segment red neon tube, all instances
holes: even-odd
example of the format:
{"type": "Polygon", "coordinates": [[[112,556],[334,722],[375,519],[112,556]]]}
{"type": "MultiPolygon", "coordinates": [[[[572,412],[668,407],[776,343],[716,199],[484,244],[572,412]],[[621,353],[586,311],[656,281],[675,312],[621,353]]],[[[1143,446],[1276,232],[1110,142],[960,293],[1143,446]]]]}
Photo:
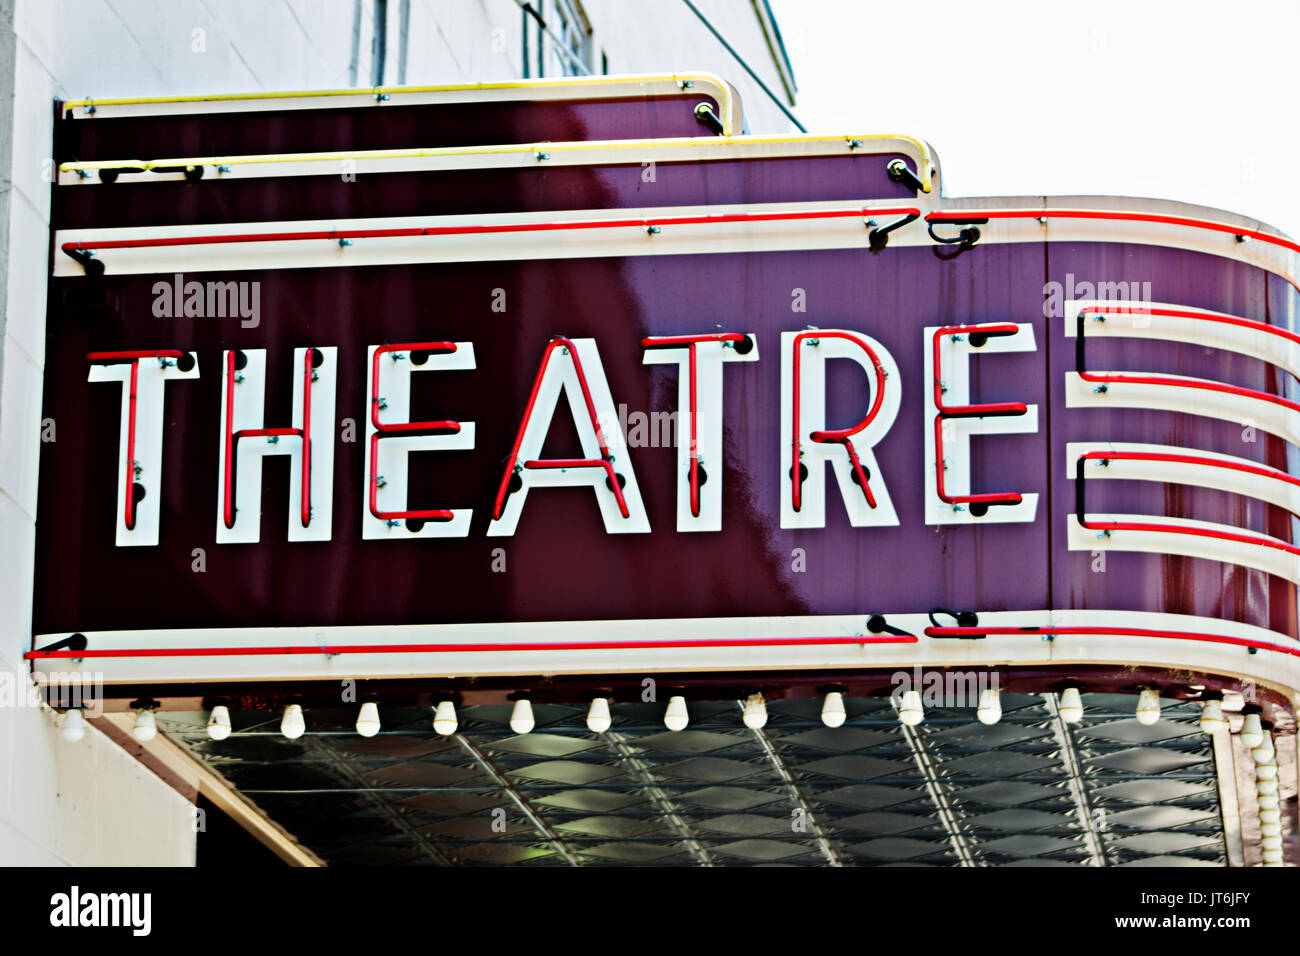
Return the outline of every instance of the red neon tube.
{"type": "Polygon", "coordinates": [[[307,347],[304,354],[304,391],[303,396],[304,418],[303,428],[286,427],[233,430],[233,421],[236,350],[230,350],[227,355],[226,388],[226,403],[225,470],[223,478],[223,520],[228,529],[234,526],[234,453],[239,439],[257,437],[273,438],[295,436],[303,438],[302,467],[301,520],[303,527],[309,527],[311,506],[310,486],[311,480],[310,433],[311,397],[314,347],[307,347]]]}
{"type": "MultiPolygon", "coordinates": [[[[1139,522],[1088,521],[1086,515],[1086,487],[1083,463],[1088,458],[1115,459],[1130,457],[1149,457],[1153,460],[1176,460],[1185,456],[1148,456],[1142,453],[1104,453],[1096,452],[1080,456],[1076,461],[1076,521],[1085,529],[1106,532],[1121,530],[1182,534],[1265,547],[1300,556],[1300,548],[1270,537],[1171,524],[1139,522]]],[[[1192,463],[1205,464],[1227,467],[1240,471],[1255,472],[1255,468],[1214,461],[1210,459],[1192,459],[1192,463]]],[[[1261,469],[1257,472],[1271,478],[1279,476],[1261,469]]]]}
{"type": "Polygon", "coordinates": [[[981,494],[957,494],[951,497],[944,485],[944,415],[935,415],[935,490],[941,500],[951,505],[1019,505],[1024,499],[1020,492],[985,492],[981,494]]]}
{"type": "Polygon", "coordinates": [[[91,362],[110,362],[129,361],[147,358],[165,359],[163,358],[179,359],[184,357],[188,354],[183,350],[173,350],[163,349],[161,350],[126,351],[114,351],[92,352],[86,354],[86,359],[91,362]]]}
{"type": "Polygon", "coordinates": [[[1252,474],[1284,482],[1300,487],[1300,478],[1291,475],[1266,466],[1227,461],[1199,456],[1170,453],[1115,451],[1093,451],[1080,456],[1080,460],[1140,460],[1210,466],[1252,474]]]}
{"type": "Polygon", "coordinates": [[[419,351],[440,354],[453,353],[458,349],[454,342],[432,342],[391,344],[378,346],[372,358],[371,383],[371,420],[376,431],[387,432],[442,430],[457,432],[461,429],[459,423],[454,421],[437,421],[394,423],[382,423],[379,419],[381,398],[379,394],[380,374],[380,359],[385,354],[402,351],[412,352],[419,351]]]}
{"type": "MultiPolygon", "coordinates": [[[[982,635],[1096,636],[1134,636],[1184,640],[1224,644],[1273,651],[1294,656],[1300,656],[1300,647],[1292,648],[1254,639],[1204,633],[1159,629],[1120,627],[989,626],[957,627],[943,627],[927,626],[923,633],[929,637],[974,637],[982,635]]],[[[83,652],[61,652],[56,653],[78,654],[83,652]]]]}
{"type": "Polygon", "coordinates": [[[547,459],[543,460],[529,460],[524,463],[524,468],[535,469],[561,469],[591,467],[599,467],[605,470],[609,484],[616,498],[619,509],[623,518],[628,518],[630,513],[612,463],[608,460],[592,459],[547,459]]]}
{"type": "Polygon", "coordinates": [[[380,359],[385,354],[398,351],[424,351],[443,354],[457,351],[455,342],[437,342],[407,343],[383,345],[376,348],[372,361],[371,380],[371,422],[375,429],[370,438],[369,509],[375,518],[392,523],[403,520],[424,520],[445,521],[452,520],[454,516],[450,509],[413,510],[385,512],[378,509],[377,495],[380,478],[378,474],[378,443],[381,438],[394,433],[425,431],[457,433],[462,429],[459,422],[450,420],[396,423],[382,423],[379,419],[381,398],[379,394],[380,380],[380,359]]]}
{"type": "Polygon", "coordinates": [[[127,530],[133,530],[135,525],[134,502],[134,477],[138,379],[139,361],[131,361],[130,369],[128,438],[126,459],[126,475],[124,517],[127,530]]]}
{"type": "Polygon", "coordinates": [[[792,448],[792,504],[795,511],[801,510],[801,438],[800,417],[801,395],[801,349],[804,339],[839,338],[853,342],[866,352],[874,367],[875,379],[873,402],[866,416],[855,426],[845,429],[825,430],[810,432],[810,440],[821,443],[838,443],[844,445],[869,507],[876,508],[876,502],[867,478],[851,441],[851,436],[865,429],[875,417],[884,401],[885,373],[879,358],[871,348],[857,336],[842,330],[810,330],[796,334],[793,345],[793,425],[792,448]]]}
{"type": "Polygon", "coordinates": [[[1300,412],[1300,404],[1274,394],[1223,383],[1175,378],[1170,376],[1150,375],[1138,375],[1119,373],[1096,373],[1080,370],[1078,374],[1082,380],[1096,384],[1123,383],[1141,385],[1166,385],[1175,387],[1196,389],[1240,396],[1280,405],[1292,411],[1300,412]]]}
{"type": "Polygon", "coordinates": [[[686,345],[689,349],[688,371],[689,375],[690,426],[690,506],[692,515],[698,518],[700,509],[699,484],[697,384],[697,365],[696,344],[702,342],[738,343],[745,340],[748,336],[738,333],[717,333],[713,334],[648,337],[642,339],[642,348],[670,347],[686,345]]]}
{"type": "Polygon", "coordinates": [[[454,516],[451,510],[444,509],[412,510],[387,512],[379,510],[377,499],[380,477],[378,473],[378,444],[382,435],[379,431],[371,434],[370,449],[371,463],[369,481],[369,510],[374,517],[392,524],[402,520],[424,520],[447,521],[452,520],[454,516]]]}
{"type": "Polygon", "coordinates": [[[569,338],[557,336],[548,342],[526,405],[525,412],[506,465],[504,476],[494,505],[494,519],[499,519],[508,493],[510,480],[515,474],[521,444],[532,415],[537,398],[550,358],[556,349],[562,347],[567,350],[573,361],[575,370],[601,453],[601,459],[564,459],[567,465],[552,465],[536,460],[526,463],[526,467],[607,467],[611,485],[622,514],[626,518],[629,514],[618,482],[613,471],[612,461],[576,347],[569,338]]]}
{"type": "Polygon", "coordinates": [[[333,655],[356,653],[437,653],[581,650],[682,649],[728,647],[817,646],[895,644],[915,644],[919,639],[912,635],[861,635],[863,636],[680,640],[591,641],[474,644],[470,643],[403,645],[347,645],[329,646],[293,645],[269,647],[213,647],[30,651],[24,654],[24,659],[44,659],[206,657],[213,656],[272,656],[312,654],[333,655]]]}
{"type": "Polygon", "coordinates": [[[996,336],[1016,334],[1020,329],[1013,323],[987,323],[983,324],[946,326],[936,330],[932,338],[933,382],[933,401],[938,412],[934,421],[936,456],[936,492],[940,499],[949,505],[972,504],[995,505],[1016,505],[1024,500],[1020,493],[987,493],[950,496],[946,493],[944,474],[943,422],[948,417],[1004,416],[1026,414],[1027,404],[1019,402],[992,403],[951,406],[944,404],[941,359],[941,340],[945,335],[978,334],[996,336]]]}
{"type": "Polygon", "coordinates": [[[124,522],[127,530],[133,530],[135,525],[134,495],[135,473],[135,454],[138,378],[139,360],[145,358],[165,359],[170,358],[178,360],[188,354],[181,350],[154,350],[150,351],[112,351],[87,353],[86,359],[91,362],[108,362],[131,361],[128,404],[128,432],[127,437],[124,515],[124,522]]]}
{"type": "Polygon", "coordinates": [[[1236,236],[1243,236],[1286,248],[1300,254],[1300,245],[1283,237],[1248,228],[1197,218],[1150,213],[1112,210],[1003,208],[1005,209],[969,209],[945,211],[937,210],[926,214],[926,222],[951,223],[965,223],[981,219],[1050,218],[1063,218],[1091,220],[1132,221],[1174,225],[1209,230],[1236,236]]]}
{"type": "Polygon", "coordinates": [[[179,236],[63,243],[61,249],[66,253],[100,250],[265,242],[470,235],[636,227],[645,228],[674,225],[858,218],[868,215],[921,215],[916,207],[805,210],[782,212],[755,212],[613,219],[598,219],[480,225],[413,227],[376,229],[294,231],[273,233],[243,233],[200,236],[179,236]]]}
{"type": "Polygon", "coordinates": [[[311,515],[311,491],[310,487],[311,469],[311,408],[314,348],[309,346],[305,351],[304,360],[303,409],[302,446],[301,506],[302,512],[301,517],[302,527],[308,527],[311,515]]]}
{"type": "Polygon", "coordinates": [[[1101,385],[1096,391],[1105,392],[1110,382],[1146,385],[1159,385],[1188,388],[1241,396],[1280,405],[1292,411],[1300,412],[1300,405],[1280,396],[1269,393],[1222,383],[1198,380],[1187,380],[1158,375],[1137,375],[1121,373],[1094,373],[1086,370],[1086,354],[1085,311],[1080,312],[1077,318],[1076,345],[1076,372],[1083,381],[1101,385]]]}
{"type": "Polygon", "coordinates": [[[1300,344],[1300,335],[1291,331],[1268,323],[1237,316],[1211,312],[1197,312],[1189,310],[1157,308],[1122,309],[1112,308],[1091,308],[1082,310],[1084,315],[1153,315],[1177,318],[1185,318],[1231,325],[1251,329],[1280,337],[1296,344],[1300,344]]]}

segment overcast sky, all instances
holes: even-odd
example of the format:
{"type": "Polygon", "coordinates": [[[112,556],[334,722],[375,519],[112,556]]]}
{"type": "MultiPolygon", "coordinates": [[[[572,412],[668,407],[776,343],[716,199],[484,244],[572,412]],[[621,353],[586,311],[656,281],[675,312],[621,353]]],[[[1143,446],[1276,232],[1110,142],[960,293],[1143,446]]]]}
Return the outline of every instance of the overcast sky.
{"type": "Polygon", "coordinates": [[[800,88],[795,112],[812,133],[906,133],[929,141],[940,157],[945,195],[1113,194],[1177,199],[1240,212],[1300,237],[1300,184],[1294,180],[1300,157],[1300,0],[1089,0],[1080,3],[1061,0],[931,0],[925,4],[873,0],[771,0],[800,88]]]}

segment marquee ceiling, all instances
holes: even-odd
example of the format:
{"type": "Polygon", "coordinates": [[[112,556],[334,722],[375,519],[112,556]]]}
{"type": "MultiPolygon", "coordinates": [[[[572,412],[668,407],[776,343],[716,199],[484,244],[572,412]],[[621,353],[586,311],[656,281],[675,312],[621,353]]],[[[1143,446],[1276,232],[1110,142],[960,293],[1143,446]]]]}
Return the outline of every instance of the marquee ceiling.
{"type": "Polygon", "coordinates": [[[1211,743],[1197,728],[1198,705],[1166,701],[1161,721],[1146,727],[1133,718],[1133,695],[1085,694],[1086,718],[1074,726],[1057,719],[1052,696],[1003,694],[1001,722],[982,726],[971,710],[928,709],[923,725],[903,729],[887,699],[848,699],[846,726],[833,730],[821,725],[818,700],[770,700],[768,723],[759,732],[743,726],[737,701],[690,702],[690,728],[674,734],[662,726],[664,703],[613,704],[614,727],[602,736],[585,728],[585,706],[535,705],[536,729],[525,736],[510,732],[508,706],[462,706],[458,735],[441,738],[424,709],[384,709],[382,733],[366,739],[354,732],[355,706],[308,713],[308,734],[295,741],[280,736],[277,713],[234,712],[235,734],[220,743],[206,738],[202,713],[159,713],[160,726],[200,761],[220,774],[329,864],[492,865],[681,865],[1177,866],[1224,865],[1226,853],[1211,743]]]}

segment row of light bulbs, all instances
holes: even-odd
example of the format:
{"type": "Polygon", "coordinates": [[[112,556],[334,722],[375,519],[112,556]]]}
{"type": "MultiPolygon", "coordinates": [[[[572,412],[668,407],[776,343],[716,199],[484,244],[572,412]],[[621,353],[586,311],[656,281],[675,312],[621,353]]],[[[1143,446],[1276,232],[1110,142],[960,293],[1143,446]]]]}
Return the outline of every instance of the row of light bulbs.
{"type": "MultiPolygon", "coordinates": [[[[1259,712],[1245,713],[1239,737],[1254,759],[1263,866],[1283,866],[1283,851],[1276,751],[1271,734],[1263,727],[1259,712]]],[[[901,694],[896,706],[901,724],[914,727],[925,719],[920,693],[911,689],[901,694]]],[[[1085,715],[1079,688],[1070,686],[1061,691],[1057,714],[1067,723],[1078,723],[1085,715]]],[[[1218,698],[1204,701],[1198,727],[1210,735],[1230,727],[1218,698]]],[[[984,725],[996,725],[1002,716],[1000,691],[988,688],[980,693],[976,716],[984,725]]],[[[592,733],[605,733],[613,725],[608,698],[593,697],[585,720],[592,733]]],[[[1135,710],[1135,718],[1146,726],[1158,722],[1161,712],[1160,697],[1155,689],[1142,689],[1135,710]]],[[[756,692],[743,701],[742,723],[753,730],[765,727],[768,715],[764,696],[756,692]]],[[[826,692],[820,716],[826,727],[837,728],[845,724],[846,714],[842,692],[826,692]]],[[[515,734],[528,734],[536,724],[530,699],[520,697],[514,704],[508,725],[515,734]]],[[[458,720],[453,700],[442,700],[434,708],[433,729],[446,737],[457,732],[458,720]]],[[[690,722],[684,695],[670,696],[663,722],[669,731],[683,731],[690,722]]],[[[287,739],[301,738],[306,728],[302,706],[296,703],[285,706],[279,730],[287,739]]],[[[209,738],[220,741],[229,737],[233,729],[227,705],[213,706],[206,726],[209,738]]],[[[374,737],[382,727],[376,702],[363,702],[355,726],[361,736],[374,737]]],[[[143,744],[157,735],[156,718],[151,708],[137,709],[131,734],[143,744]]],[[[80,709],[70,709],[64,715],[62,734],[73,743],[84,737],[86,723],[80,709]]]]}
{"type": "MultiPolygon", "coordinates": [[[[899,696],[897,707],[900,722],[908,726],[916,726],[923,722],[925,713],[920,692],[908,689],[899,696]]],[[[1057,711],[1062,720],[1071,724],[1079,723],[1084,718],[1084,710],[1080,688],[1071,686],[1061,690],[1057,711]]],[[[1002,717],[1001,690],[988,688],[980,692],[976,713],[978,720],[985,725],[996,725],[1002,717]]],[[[1154,689],[1142,689],[1139,694],[1134,717],[1143,725],[1153,725],[1160,719],[1161,705],[1158,691],[1154,689]]],[[[827,726],[838,726],[843,723],[843,711],[841,702],[839,723],[827,726]]],[[[1220,709],[1219,720],[1223,719],[1220,709]]]]}
{"type": "MultiPolygon", "coordinates": [[[[896,701],[900,723],[913,727],[923,722],[925,714],[920,692],[908,689],[896,701]]],[[[1065,723],[1080,723],[1085,713],[1079,688],[1068,686],[1061,693],[1057,712],[1065,723]]],[[[1158,690],[1142,689],[1139,695],[1134,717],[1145,726],[1158,722],[1162,710],[1158,690]]],[[[608,697],[594,697],[590,704],[585,721],[592,733],[604,733],[613,726],[608,697]]],[[[999,689],[982,690],[976,712],[979,721],[988,726],[1000,722],[1002,711],[999,689]]],[[[846,722],[843,692],[826,692],[820,716],[826,727],[838,728],[846,722]]],[[[284,707],[280,727],[283,737],[297,740],[307,729],[302,706],[295,703],[284,707]]],[[[453,735],[459,726],[454,701],[444,699],[436,705],[432,728],[441,735],[453,735]]],[[[1204,702],[1198,726],[1207,734],[1229,727],[1220,700],[1212,699],[1204,702]]],[[[664,726],[671,731],[682,731],[690,724],[685,696],[671,696],[664,714],[664,726]]],[[[522,698],[516,700],[508,723],[515,734],[527,734],[536,726],[530,699],[522,698]]],[[[745,699],[742,720],[744,725],[755,730],[765,726],[768,714],[764,696],[756,693],[745,699]]],[[[362,737],[374,737],[382,727],[377,702],[363,702],[359,710],[355,728],[362,737]]],[[[213,706],[207,724],[207,735],[214,740],[225,740],[233,730],[227,705],[213,706]]],[[[157,735],[156,717],[150,707],[136,710],[132,733],[139,742],[148,742],[157,735]]],[[[1245,714],[1240,738],[1255,752],[1265,738],[1258,713],[1245,714]]],[[[69,742],[79,741],[85,734],[85,720],[80,710],[70,709],[64,715],[62,733],[69,742]]]]}
{"type": "Polygon", "coordinates": [[[1246,728],[1243,724],[1242,739],[1252,747],[1251,754],[1255,764],[1258,816],[1260,823],[1262,862],[1265,866],[1283,866],[1283,844],[1279,795],[1278,768],[1274,743],[1271,734],[1263,730],[1258,714],[1248,714],[1245,719],[1253,724],[1251,738],[1246,740],[1246,728]]]}

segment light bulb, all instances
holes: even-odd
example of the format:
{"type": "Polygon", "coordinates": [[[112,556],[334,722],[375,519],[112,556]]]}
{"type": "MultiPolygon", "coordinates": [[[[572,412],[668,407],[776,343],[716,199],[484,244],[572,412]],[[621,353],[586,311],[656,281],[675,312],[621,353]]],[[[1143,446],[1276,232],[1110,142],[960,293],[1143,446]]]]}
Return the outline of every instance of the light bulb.
{"type": "Polygon", "coordinates": [[[745,700],[742,720],[745,726],[751,729],[761,729],[767,723],[767,708],[762,694],[752,694],[745,700]]]}
{"type": "Polygon", "coordinates": [[[1252,750],[1259,745],[1263,738],[1263,733],[1260,716],[1257,712],[1244,715],[1243,724],[1239,735],[1242,743],[1252,750]]]}
{"type": "Polygon", "coordinates": [[[1281,837],[1281,828],[1280,823],[1261,823],[1260,828],[1261,836],[1265,838],[1272,837],[1281,837]]]}
{"type": "Polygon", "coordinates": [[[981,692],[977,709],[977,717],[982,724],[991,725],[997,724],[1003,714],[1000,701],[1000,690],[988,688],[981,692]]]}
{"type": "Polygon", "coordinates": [[[70,709],[65,712],[62,724],[62,734],[65,740],[71,743],[77,742],[84,739],[86,723],[81,709],[70,709]]]}
{"type": "Polygon", "coordinates": [[[224,705],[217,705],[212,708],[207,724],[207,733],[210,739],[219,741],[227,739],[232,731],[232,727],[228,707],[224,705]]]}
{"type": "Polygon", "coordinates": [[[1261,780],[1257,781],[1257,792],[1260,794],[1275,796],[1278,794],[1278,783],[1275,778],[1270,780],[1261,780]]]}
{"type": "Polygon", "coordinates": [[[531,702],[528,698],[521,698],[515,701],[509,723],[510,727],[513,732],[520,735],[527,734],[534,728],[535,722],[531,702]]]}
{"type": "Polygon", "coordinates": [[[372,737],[379,733],[381,723],[377,703],[372,701],[364,702],[361,706],[356,723],[356,730],[362,737],[372,737]]]}
{"type": "Polygon", "coordinates": [[[1256,763],[1266,763],[1275,757],[1275,749],[1271,734],[1265,731],[1259,744],[1251,750],[1252,757],[1256,763]]]}
{"type": "Polygon", "coordinates": [[[1256,774],[1257,781],[1273,781],[1277,780],[1278,768],[1274,759],[1267,762],[1257,764],[1255,768],[1256,774]]]}
{"type": "Polygon", "coordinates": [[[287,705],[284,710],[281,725],[281,734],[288,739],[296,739],[302,736],[305,731],[305,721],[301,705],[295,703],[287,705]]]}
{"type": "Polygon", "coordinates": [[[917,726],[924,720],[924,711],[920,694],[914,689],[903,692],[898,703],[898,711],[900,722],[907,726],[917,726]]]}
{"type": "Polygon", "coordinates": [[[846,721],[846,712],[843,700],[843,693],[836,691],[829,691],[825,696],[823,707],[821,713],[821,718],[825,726],[832,728],[841,727],[846,721]]]}
{"type": "Polygon", "coordinates": [[[132,728],[132,735],[141,743],[149,742],[156,737],[157,731],[156,720],[152,710],[145,708],[137,711],[132,728]]]}
{"type": "Polygon", "coordinates": [[[1260,793],[1257,797],[1258,804],[1261,810],[1277,810],[1280,806],[1279,797],[1275,794],[1268,794],[1260,793]]]}
{"type": "Polygon", "coordinates": [[[608,699],[604,697],[595,697],[591,701],[586,719],[587,728],[593,733],[601,734],[609,730],[612,725],[612,719],[608,699]]]}
{"type": "Polygon", "coordinates": [[[1271,850],[1281,851],[1282,847],[1282,839],[1280,833],[1276,834],[1264,834],[1261,840],[1261,849],[1266,851],[1271,850]]]}
{"type": "Polygon", "coordinates": [[[664,717],[664,724],[669,730],[674,732],[683,730],[688,726],[689,718],[686,702],[684,696],[672,696],[669,701],[664,717]]]}
{"type": "Polygon", "coordinates": [[[1082,720],[1084,712],[1080,689],[1076,687],[1067,687],[1061,693],[1058,708],[1058,714],[1064,722],[1072,724],[1077,723],[1082,720]]]}
{"type": "Polygon", "coordinates": [[[1141,724],[1149,726],[1157,723],[1160,718],[1161,708],[1158,690],[1148,688],[1140,692],[1135,714],[1137,721],[1141,724]]]}
{"type": "Polygon", "coordinates": [[[1262,824],[1280,824],[1281,820],[1281,814],[1279,809],[1275,808],[1261,808],[1259,811],[1259,819],[1262,824]]]}
{"type": "Polygon", "coordinates": [[[1222,701],[1218,699],[1205,700],[1202,706],[1201,715],[1199,719],[1199,727],[1205,734],[1211,734],[1228,728],[1228,723],[1223,714],[1222,701]]]}
{"type": "Polygon", "coordinates": [[[1281,865],[1283,861],[1283,855],[1280,847],[1276,848],[1264,849],[1262,855],[1262,862],[1266,865],[1281,865]]]}
{"type": "Polygon", "coordinates": [[[442,700],[436,706],[433,721],[433,728],[439,735],[448,736],[454,734],[458,728],[458,721],[454,702],[449,700],[442,700]]]}

